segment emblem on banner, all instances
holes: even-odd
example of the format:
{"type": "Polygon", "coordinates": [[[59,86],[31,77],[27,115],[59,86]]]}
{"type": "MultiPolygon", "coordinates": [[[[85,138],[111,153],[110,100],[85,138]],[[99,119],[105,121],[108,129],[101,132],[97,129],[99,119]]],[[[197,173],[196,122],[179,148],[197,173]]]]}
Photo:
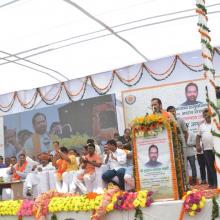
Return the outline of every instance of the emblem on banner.
{"type": "Polygon", "coordinates": [[[125,97],[125,100],[128,105],[130,105],[134,104],[136,100],[136,96],[132,95],[129,95],[125,97]]]}

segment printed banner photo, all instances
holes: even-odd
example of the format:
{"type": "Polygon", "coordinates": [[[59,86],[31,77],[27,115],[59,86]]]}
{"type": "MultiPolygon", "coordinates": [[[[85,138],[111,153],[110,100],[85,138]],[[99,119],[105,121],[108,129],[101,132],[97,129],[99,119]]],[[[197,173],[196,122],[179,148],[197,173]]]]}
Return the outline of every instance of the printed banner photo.
{"type": "Polygon", "coordinates": [[[135,141],[136,153],[137,157],[136,160],[138,168],[139,175],[139,186],[141,190],[147,189],[148,190],[153,190],[155,199],[172,199],[176,198],[174,189],[177,183],[172,181],[174,179],[172,169],[174,167],[174,163],[172,151],[172,141],[168,139],[168,134],[166,128],[164,130],[156,134],[143,137],[136,136],[135,141]]]}

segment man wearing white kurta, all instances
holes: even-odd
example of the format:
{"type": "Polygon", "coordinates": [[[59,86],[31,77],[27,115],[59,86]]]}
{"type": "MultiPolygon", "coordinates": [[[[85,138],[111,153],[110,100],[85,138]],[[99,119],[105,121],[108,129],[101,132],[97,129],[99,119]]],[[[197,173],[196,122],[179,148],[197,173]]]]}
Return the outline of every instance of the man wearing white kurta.
{"type": "Polygon", "coordinates": [[[125,151],[117,148],[117,144],[115,140],[112,139],[107,142],[109,150],[107,151],[105,160],[104,162],[109,165],[110,169],[111,170],[106,171],[102,176],[102,178],[106,183],[110,183],[111,182],[119,186],[120,189],[122,190],[126,189],[124,187],[124,181],[125,169],[127,160],[125,151]],[[119,180],[119,182],[118,184],[112,179],[116,176],[117,176],[119,180]]]}
{"type": "Polygon", "coordinates": [[[23,192],[24,196],[32,196],[32,191],[33,193],[33,197],[35,197],[39,195],[41,193],[45,192],[49,190],[49,177],[48,172],[56,169],[54,168],[56,167],[52,166],[52,163],[49,163],[49,155],[45,154],[47,153],[42,153],[40,156],[40,164],[38,165],[33,166],[32,170],[27,176],[24,185],[23,192]]]}

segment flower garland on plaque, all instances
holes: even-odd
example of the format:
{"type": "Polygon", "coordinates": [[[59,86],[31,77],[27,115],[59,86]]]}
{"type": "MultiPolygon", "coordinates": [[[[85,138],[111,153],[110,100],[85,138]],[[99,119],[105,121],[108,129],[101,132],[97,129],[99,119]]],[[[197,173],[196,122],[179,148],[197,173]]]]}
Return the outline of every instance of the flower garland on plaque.
{"type": "Polygon", "coordinates": [[[133,122],[132,131],[134,150],[133,148],[134,166],[135,185],[137,191],[147,189],[154,191],[154,198],[158,200],[171,199],[175,199],[182,198],[184,190],[184,159],[181,145],[177,133],[178,129],[175,121],[161,114],[154,114],[141,117],[135,118],[133,122]]]}

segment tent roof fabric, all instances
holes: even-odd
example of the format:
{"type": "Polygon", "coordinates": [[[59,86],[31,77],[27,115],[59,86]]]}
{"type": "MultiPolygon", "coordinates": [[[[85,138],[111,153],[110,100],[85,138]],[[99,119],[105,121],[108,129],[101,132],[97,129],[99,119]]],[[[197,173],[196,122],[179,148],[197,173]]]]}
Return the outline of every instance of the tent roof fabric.
{"type": "MultiPolygon", "coordinates": [[[[95,0],[91,1],[87,0],[0,0],[0,25],[1,29],[0,42],[0,71],[1,75],[0,88],[0,94],[4,94],[9,92],[40,87],[115,69],[130,65],[160,58],[175,54],[183,53],[200,49],[200,37],[197,31],[197,16],[195,10],[195,1],[189,0],[182,1],[170,0],[95,0]]],[[[210,0],[207,4],[209,23],[213,46],[220,46],[220,27],[218,23],[220,19],[220,5],[219,0],[210,0]]]]}

